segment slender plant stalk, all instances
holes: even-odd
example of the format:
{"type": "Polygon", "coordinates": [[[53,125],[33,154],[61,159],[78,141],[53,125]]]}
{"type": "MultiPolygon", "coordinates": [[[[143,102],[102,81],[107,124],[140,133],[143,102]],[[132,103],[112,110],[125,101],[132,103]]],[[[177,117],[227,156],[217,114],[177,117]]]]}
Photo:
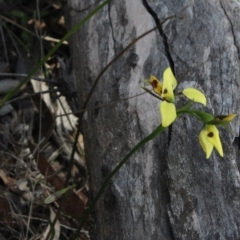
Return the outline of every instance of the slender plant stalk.
{"type": "Polygon", "coordinates": [[[101,187],[93,201],[89,207],[86,211],[78,227],[78,228],[73,237],[73,239],[77,239],[77,237],[88,218],[89,214],[91,213],[97,202],[103,193],[105,189],[113,177],[121,168],[133,154],[145,144],[154,138],[166,129],[164,126],[163,128],[161,124],[160,126],[156,128],[153,132],[137,144],[126,156],[117,166],[109,175],[105,180],[101,186],[101,187]]]}
{"type": "MultiPolygon", "coordinates": [[[[88,218],[89,215],[92,211],[101,195],[103,194],[104,189],[105,189],[112,178],[121,168],[128,159],[141,147],[147,142],[154,138],[154,137],[162,132],[165,128],[164,129],[161,125],[147,137],[137,144],[129,153],[120,163],[111,173],[104,182],[101,187],[99,191],[91,204],[85,213],[83,218],[76,232],[73,237],[73,239],[77,239],[77,237],[88,218]]],[[[155,27],[144,33],[134,40],[107,64],[105,68],[101,71],[94,82],[94,83],[83,105],[82,111],[79,115],[79,122],[71,156],[70,163],[73,162],[74,153],[76,150],[76,146],[78,138],[80,131],[81,122],[85,111],[89,101],[100,79],[107,69],[125,52],[131,47],[139,40],[147,35],[153,31],[157,29],[157,27],[155,27]]],[[[161,24],[162,24],[168,20],[176,16],[176,14],[175,14],[168,17],[161,22],[161,24]]],[[[68,174],[66,179],[66,183],[67,183],[69,178],[69,174],[68,174]]],[[[183,11],[188,7],[187,5],[187,7],[183,9],[183,11]]]]}

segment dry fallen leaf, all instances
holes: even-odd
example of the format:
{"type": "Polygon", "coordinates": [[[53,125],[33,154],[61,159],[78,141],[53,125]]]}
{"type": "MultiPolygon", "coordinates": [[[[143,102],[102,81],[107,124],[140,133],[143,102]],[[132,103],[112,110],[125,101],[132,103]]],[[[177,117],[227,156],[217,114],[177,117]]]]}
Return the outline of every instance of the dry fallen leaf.
{"type": "Polygon", "coordinates": [[[15,184],[16,182],[16,180],[6,175],[6,173],[2,170],[0,168],[0,177],[6,186],[11,186],[15,184]]]}

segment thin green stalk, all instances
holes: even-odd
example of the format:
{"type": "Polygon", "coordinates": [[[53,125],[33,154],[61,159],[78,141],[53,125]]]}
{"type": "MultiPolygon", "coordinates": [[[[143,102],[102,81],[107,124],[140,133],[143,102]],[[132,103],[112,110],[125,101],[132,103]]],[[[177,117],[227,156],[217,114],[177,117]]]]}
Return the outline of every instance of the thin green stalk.
{"type": "Polygon", "coordinates": [[[66,40],[73,34],[85,23],[94,15],[99,11],[112,0],[107,0],[104,2],[91,12],[81,21],[75,26],[58,42],[49,52],[36,66],[28,75],[28,76],[23,79],[17,87],[12,90],[8,92],[1,102],[0,104],[0,108],[16,93],[20,90],[23,85],[27,83],[30,79],[37,71],[47,60],[63,43],[66,40]]]}
{"type": "Polygon", "coordinates": [[[113,177],[122,167],[133,154],[145,144],[161,133],[161,132],[167,128],[163,127],[162,126],[161,124],[160,126],[156,128],[153,132],[137,144],[125,157],[117,166],[109,175],[105,180],[102,185],[96,196],[93,201],[89,207],[86,211],[78,227],[78,228],[73,237],[73,239],[77,239],[78,236],[82,228],[87,220],[89,216],[96,204],[99,199],[103,193],[103,192],[113,177]]]}

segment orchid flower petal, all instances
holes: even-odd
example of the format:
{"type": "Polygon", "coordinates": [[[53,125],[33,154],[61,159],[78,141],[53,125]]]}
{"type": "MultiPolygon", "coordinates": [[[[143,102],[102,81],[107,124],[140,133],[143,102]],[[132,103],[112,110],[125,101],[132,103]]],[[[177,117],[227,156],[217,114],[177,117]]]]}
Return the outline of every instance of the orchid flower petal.
{"type": "Polygon", "coordinates": [[[152,85],[154,92],[160,95],[162,94],[162,86],[161,82],[154,76],[152,75],[151,74],[149,83],[152,85]]]}
{"type": "Polygon", "coordinates": [[[163,98],[169,102],[173,103],[175,100],[174,94],[173,91],[177,85],[177,82],[174,76],[170,67],[169,67],[164,71],[163,78],[163,82],[162,97],[163,98]]]}
{"type": "Polygon", "coordinates": [[[207,139],[216,149],[220,155],[221,156],[223,157],[223,151],[221,141],[219,136],[219,132],[215,125],[208,125],[210,124],[206,125],[204,132],[204,134],[207,139]]]}
{"type": "Polygon", "coordinates": [[[209,139],[206,138],[206,134],[205,131],[207,131],[203,129],[200,133],[199,136],[199,141],[203,149],[206,154],[206,158],[208,159],[210,157],[213,150],[213,144],[207,140],[209,139]]]}
{"type": "Polygon", "coordinates": [[[203,93],[198,90],[194,88],[187,88],[182,91],[182,93],[189,99],[195,101],[193,102],[197,102],[202,103],[205,107],[206,105],[206,98],[203,93]]]}
{"type": "Polygon", "coordinates": [[[238,114],[231,114],[229,115],[223,115],[215,116],[214,119],[217,120],[218,120],[223,123],[228,123],[234,119],[237,115],[238,114]]]}
{"type": "Polygon", "coordinates": [[[226,116],[221,120],[223,120],[229,122],[233,120],[237,115],[238,114],[231,114],[226,116]]]}
{"type": "Polygon", "coordinates": [[[176,112],[176,108],[174,104],[173,103],[169,103],[165,101],[164,101],[160,103],[160,109],[162,121],[162,126],[164,127],[168,127],[176,118],[177,117],[176,112]]]}
{"type": "Polygon", "coordinates": [[[175,89],[177,85],[177,81],[174,75],[173,74],[173,73],[170,67],[169,67],[167,68],[166,68],[163,74],[163,81],[168,80],[170,82],[171,82],[173,90],[175,89]]]}

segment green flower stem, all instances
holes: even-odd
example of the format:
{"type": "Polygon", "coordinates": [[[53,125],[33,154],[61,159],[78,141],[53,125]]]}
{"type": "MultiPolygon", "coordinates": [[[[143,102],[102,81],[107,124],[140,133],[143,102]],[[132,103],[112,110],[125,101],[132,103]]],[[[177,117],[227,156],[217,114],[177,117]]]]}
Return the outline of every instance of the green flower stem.
{"type": "Polygon", "coordinates": [[[214,118],[214,116],[205,112],[201,111],[202,110],[197,110],[193,109],[185,108],[185,105],[184,107],[178,110],[177,111],[177,115],[182,115],[180,114],[186,113],[190,114],[195,117],[199,120],[204,123],[207,123],[213,120],[214,118]]]}
{"type": "Polygon", "coordinates": [[[78,236],[81,230],[88,218],[93,209],[109,183],[113,177],[122,167],[133,154],[145,144],[154,138],[166,129],[164,126],[163,128],[161,124],[160,126],[156,128],[153,132],[137,144],[125,157],[110,174],[105,180],[102,185],[96,196],[92,202],[89,207],[86,211],[73,237],[73,239],[77,239],[78,236]]]}
{"type": "Polygon", "coordinates": [[[87,15],[85,18],[76,25],[59,41],[49,52],[35,67],[28,75],[28,76],[23,79],[17,87],[9,91],[3,99],[0,104],[0,110],[4,104],[16,93],[20,90],[23,85],[27,83],[30,79],[36,72],[47,60],[62,44],[65,40],[66,40],[73,34],[84,24],[94,15],[99,11],[112,0],[107,0],[104,2],[87,15]]]}

